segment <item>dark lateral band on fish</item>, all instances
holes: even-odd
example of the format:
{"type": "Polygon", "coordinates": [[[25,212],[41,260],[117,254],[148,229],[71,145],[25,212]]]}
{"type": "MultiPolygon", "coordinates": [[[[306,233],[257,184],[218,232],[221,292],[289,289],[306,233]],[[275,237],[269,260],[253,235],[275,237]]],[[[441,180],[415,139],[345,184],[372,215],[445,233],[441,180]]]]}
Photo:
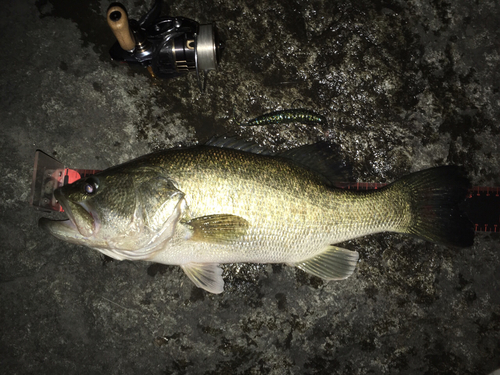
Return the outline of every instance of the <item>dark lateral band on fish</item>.
{"type": "Polygon", "coordinates": [[[286,110],[272,112],[259,116],[247,122],[240,123],[243,126],[256,126],[278,124],[299,123],[308,125],[319,124],[327,124],[327,118],[310,110],[304,109],[290,109],[286,110]]]}

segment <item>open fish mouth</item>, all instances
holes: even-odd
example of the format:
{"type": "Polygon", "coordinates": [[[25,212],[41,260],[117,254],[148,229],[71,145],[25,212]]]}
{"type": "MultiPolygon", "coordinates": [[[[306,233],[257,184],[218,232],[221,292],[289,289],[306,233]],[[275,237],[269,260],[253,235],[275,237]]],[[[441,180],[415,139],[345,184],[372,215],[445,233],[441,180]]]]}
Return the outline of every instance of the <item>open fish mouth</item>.
{"type": "Polygon", "coordinates": [[[47,231],[57,238],[66,241],[74,243],[80,243],[85,237],[82,236],[76,227],[71,220],[53,220],[45,217],[41,217],[39,221],[39,227],[47,231]]]}
{"type": "Polygon", "coordinates": [[[53,194],[63,208],[68,217],[68,220],[59,221],[46,218],[42,218],[39,222],[40,226],[56,236],[67,240],[77,237],[81,239],[81,237],[88,238],[96,235],[100,228],[100,222],[95,214],[88,206],[85,202],[80,202],[76,203],[69,201],[58,188],[53,194]]]}

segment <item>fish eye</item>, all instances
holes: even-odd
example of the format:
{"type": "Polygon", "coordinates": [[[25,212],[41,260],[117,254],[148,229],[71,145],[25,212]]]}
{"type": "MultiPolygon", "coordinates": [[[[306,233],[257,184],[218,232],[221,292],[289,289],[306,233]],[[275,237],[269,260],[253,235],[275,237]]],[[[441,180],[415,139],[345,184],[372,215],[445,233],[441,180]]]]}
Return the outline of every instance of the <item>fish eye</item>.
{"type": "Polygon", "coordinates": [[[98,181],[98,180],[92,177],[92,178],[87,179],[83,187],[84,189],[84,193],[87,195],[91,195],[95,194],[99,186],[98,181]]]}

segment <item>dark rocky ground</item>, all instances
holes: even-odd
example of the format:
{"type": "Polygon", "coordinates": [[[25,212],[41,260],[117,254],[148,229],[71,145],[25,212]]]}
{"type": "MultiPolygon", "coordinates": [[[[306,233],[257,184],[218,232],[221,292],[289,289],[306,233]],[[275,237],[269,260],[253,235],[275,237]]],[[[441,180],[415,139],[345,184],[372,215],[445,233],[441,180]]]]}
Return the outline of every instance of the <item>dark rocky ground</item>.
{"type": "MultiPolygon", "coordinates": [[[[499,235],[479,233],[473,248],[453,249],[398,235],[376,235],[343,244],[359,251],[362,259],[354,275],[345,281],[327,283],[284,265],[225,265],[226,292],[214,296],[195,288],[178,267],[105,260],[99,253],[54,239],[36,227],[40,214],[28,205],[35,149],[41,149],[72,167],[102,169],[157,149],[204,142],[213,135],[233,134],[279,150],[321,140],[340,144],[343,157],[353,165],[357,181],[391,181],[407,173],[432,166],[453,163],[465,166],[474,185],[500,186],[500,69],[499,1],[239,1],[175,1],[164,10],[203,22],[215,21],[228,44],[219,72],[210,74],[206,94],[199,93],[194,76],[163,82],[110,63],[107,49],[115,42],[104,17],[109,2],[44,0],[3,2],[0,23],[1,218],[0,285],[0,371],[5,374],[316,374],[487,374],[500,366],[499,235]],[[329,125],[315,127],[298,124],[243,128],[234,119],[249,119],[269,111],[299,107],[312,109],[328,117],[329,125]]],[[[143,14],[152,2],[132,1],[125,3],[133,19],[143,14]]]]}

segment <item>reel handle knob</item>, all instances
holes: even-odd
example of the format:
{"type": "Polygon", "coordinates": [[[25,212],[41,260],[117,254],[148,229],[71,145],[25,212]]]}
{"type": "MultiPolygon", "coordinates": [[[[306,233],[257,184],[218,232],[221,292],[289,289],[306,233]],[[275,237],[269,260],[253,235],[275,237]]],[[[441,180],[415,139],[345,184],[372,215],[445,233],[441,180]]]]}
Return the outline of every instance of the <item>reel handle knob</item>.
{"type": "Polygon", "coordinates": [[[111,6],[107,12],[107,18],[108,24],[115,36],[122,49],[126,51],[131,52],[135,49],[135,40],[132,32],[129,26],[128,18],[125,9],[119,6],[111,6]]]}

